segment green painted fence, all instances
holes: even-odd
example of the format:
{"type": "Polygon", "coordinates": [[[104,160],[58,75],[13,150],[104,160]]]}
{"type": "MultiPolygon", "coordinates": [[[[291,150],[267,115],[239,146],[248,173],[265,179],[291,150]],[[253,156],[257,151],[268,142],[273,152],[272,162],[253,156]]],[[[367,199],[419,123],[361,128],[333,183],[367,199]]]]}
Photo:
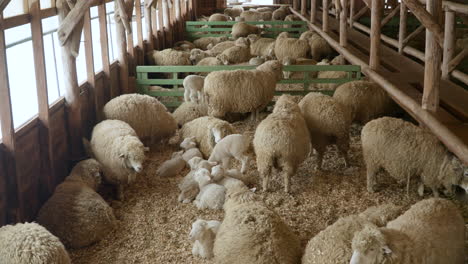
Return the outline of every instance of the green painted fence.
{"type": "MultiPolygon", "coordinates": [[[[231,65],[227,66],[137,66],[137,80],[136,78],[137,88],[139,93],[163,98],[161,101],[168,107],[175,107],[180,105],[183,101],[184,88],[182,87],[183,79],[178,73],[187,73],[191,74],[196,73],[217,71],[222,70],[253,69],[257,66],[246,66],[231,65]],[[153,79],[148,75],[152,73],[168,73],[172,75],[172,79],[153,79]],[[161,86],[172,87],[171,89],[162,91],[152,89],[152,86],[161,86]]],[[[309,89],[310,84],[325,83],[335,83],[339,84],[350,81],[361,79],[361,67],[356,65],[292,65],[283,67],[284,72],[285,71],[310,73],[303,75],[303,79],[284,79],[277,82],[280,84],[303,84],[302,89],[282,91],[276,91],[276,95],[280,95],[285,93],[295,95],[304,95],[310,92],[321,92],[327,94],[332,95],[334,91],[326,90],[315,90],[309,89]],[[343,71],[348,73],[347,78],[336,79],[310,78],[309,74],[317,71],[343,71]]]]}
{"type": "MultiPolygon", "coordinates": [[[[233,21],[215,21],[211,22],[205,21],[186,21],[186,39],[193,41],[195,39],[203,37],[217,37],[224,36],[231,37],[231,34],[225,32],[231,32],[232,26],[239,22],[233,21]],[[222,27],[211,27],[213,26],[224,26],[222,27]],[[202,28],[202,26],[207,26],[209,27],[202,28]],[[200,34],[205,32],[209,32],[205,34],[200,34]]],[[[255,25],[264,25],[262,37],[276,38],[279,33],[283,32],[289,32],[289,36],[298,38],[302,32],[308,31],[307,22],[305,21],[256,21],[254,22],[246,22],[244,23],[255,25]],[[287,28],[282,27],[285,25],[290,25],[293,27],[287,28]]]]}

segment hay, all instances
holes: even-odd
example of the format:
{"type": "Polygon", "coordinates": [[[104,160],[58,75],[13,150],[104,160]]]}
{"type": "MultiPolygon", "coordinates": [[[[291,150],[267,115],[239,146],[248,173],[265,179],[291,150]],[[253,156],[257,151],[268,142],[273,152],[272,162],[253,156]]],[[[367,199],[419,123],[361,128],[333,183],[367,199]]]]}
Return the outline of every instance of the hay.
{"type": "MultiPolygon", "coordinates": [[[[75,264],[86,263],[101,264],[116,263],[215,263],[210,261],[192,257],[191,252],[192,245],[188,238],[191,225],[197,218],[219,220],[223,220],[223,211],[199,210],[192,204],[182,204],[177,202],[178,190],[177,185],[186,173],[186,168],[178,177],[161,179],[155,175],[158,165],[167,159],[177,148],[170,145],[161,145],[153,149],[144,172],[137,180],[135,184],[127,188],[125,193],[126,199],[123,203],[112,201],[111,205],[120,221],[119,228],[97,243],[87,248],[69,251],[75,264]]],[[[403,184],[399,184],[386,177],[379,178],[380,191],[373,194],[366,192],[366,180],[359,135],[362,127],[353,125],[351,132],[350,168],[345,168],[343,159],[338,155],[336,147],[330,147],[324,158],[324,171],[319,172],[315,171],[316,160],[314,155],[308,158],[292,179],[292,195],[284,194],[280,177],[273,177],[272,191],[266,194],[261,193],[265,203],[276,211],[300,238],[304,248],[309,239],[341,217],[361,212],[370,206],[391,202],[401,205],[408,206],[420,200],[416,191],[416,184],[412,184],[411,196],[408,198],[403,184]]],[[[232,124],[239,131],[252,137],[257,124],[248,120],[232,124]]],[[[251,162],[247,176],[251,179],[258,180],[255,162],[251,162]]],[[[468,205],[457,202],[463,211],[465,219],[468,219],[468,205]]]]}

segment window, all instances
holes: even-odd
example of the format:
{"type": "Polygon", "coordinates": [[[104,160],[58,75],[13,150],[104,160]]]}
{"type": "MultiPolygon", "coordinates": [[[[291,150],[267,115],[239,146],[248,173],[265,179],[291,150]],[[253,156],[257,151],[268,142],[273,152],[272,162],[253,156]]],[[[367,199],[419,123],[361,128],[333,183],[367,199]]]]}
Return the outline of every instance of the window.
{"type": "Polygon", "coordinates": [[[132,33],[134,46],[137,46],[138,44],[138,35],[137,30],[136,13],[136,8],[133,9],[132,22],[132,33]]]}
{"type": "Polygon", "coordinates": [[[25,2],[27,2],[28,1],[18,0],[11,0],[11,1],[6,7],[3,12],[3,15],[5,18],[19,15],[24,14],[26,13],[26,9],[25,2]]]}
{"type": "Polygon", "coordinates": [[[41,9],[45,9],[53,7],[53,3],[51,3],[56,1],[48,0],[40,0],[40,3],[41,9]]]}
{"type": "Polygon", "coordinates": [[[108,2],[110,3],[106,3],[107,22],[108,26],[108,33],[109,49],[109,53],[110,61],[111,63],[117,59],[117,51],[118,53],[117,47],[116,30],[115,26],[114,13],[114,3],[112,2],[108,2]]]}
{"type": "Polygon", "coordinates": [[[49,104],[52,104],[61,97],[60,88],[60,82],[59,78],[63,80],[63,75],[58,73],[58,65],[62,63],[60,55],[60,47],[56,46],[57,40],[53,38],[57,38],[56,30],[58,27],[58,16],[54,16],[49,18],[42,20],[43,32],[44,50],[46,69],[46,75],[48,91],[48,96],[49,104]]]}
{"type": "Polygon", "coordinates": [[[102,60],[102,56],[100,38],[100,28],[98,14],[98,7],[92,7],[90,10],[91,20],[92,36],[93,46],[93,50],[94,68],[95,72],[99,72],[103,69],[102,60]]]}

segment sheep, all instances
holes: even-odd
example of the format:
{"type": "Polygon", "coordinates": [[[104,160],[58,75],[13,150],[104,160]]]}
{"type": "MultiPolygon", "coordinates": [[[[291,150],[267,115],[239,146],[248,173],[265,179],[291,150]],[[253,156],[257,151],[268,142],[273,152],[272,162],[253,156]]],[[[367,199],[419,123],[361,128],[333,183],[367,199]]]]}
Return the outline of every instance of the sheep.
{"type": "Polygon", "coordinates": [[[244,19],[244,21],[250,22],[263,21],[268,21],[272,19],[272,12],[270,11],[260,12],[256,10],[246,10],[248,11],[243,11],[240,15],[240,17],[244,19]]]}
{"type": "Polygon", "coordinates": [[[189,235],[190,240],[194,242],[192,250],[192,255],[201,257],[207,259],[213,258],[213,246],[216,235],[217,232],[221,223],[215,220],[207,221],[202,219],[198,219],[192,224],[192,228],[189,235]]]}
{"type": "Polygon", "coordinates": [[[191,148],[183,153],[182,157],[185,162],[189,162],[188,161],[195,157],[198,157],[202,158],[203,156],[203,155],[198,148],[191,148]]]}
{"type": "Polygon", "coordinates": [[[421,177],[421,182],[418,191],[422,197],[425,185],[431,189],[434,196],[438,197],[439,193],[437,188],[444,187],[447,195],[451,195],[452,191],[452,185],[459,185],[463,180],[463,166],[456,157],[449,153],[433,134],[409,122],[400,119],[388,117],[384,117],[368,122],[361,131],[361,136],[364,160],[367,168],[367,188],[369,192],[375,192],[376,174],[381,168],[387,171],[391,177],[401,181],[407,180],[407,191],[409,194],[409,181],[412,176],[417,176],[421,177]]]}
{"type": "Polygon", "coordinates": [[[243,22],[239,22],[235,24],[234,24],[231,31],[232,37],[236,39],[240,37],[246,37],[250,34],[260,34],[261,30],[261,28],[257,27],[258,26],[248,24],[243,22]]]}
{"type": "Polygon", "coordinates": [[[199,157],[195,157],[188,161],[188,165],[191,167],[191,172],[186,175],[182,181],[178,186],[181,192],[178,197],[178,201],[184,203],[189,203],[195,199],[200,190],[197,182],[193,179],[194,174],[198,169],[203,168],[207,170],[211,170],[216,164],[215,162],[210,162],[206,161],[199,157]]]}
{"type": "Polygon", "coordinates": [[[168,48],[170,49],[165,49],[161,51],[155,50],[154,49],[151,53],[150,51],[150,56],[152,59],[155,65],[167,66],[178,65],[191,65],[190,57],[189,53],[172,49],[168,48]]]}
{"type": "Polygon", "coordinates": [[[353,122],[364,124],[371,120],[383,115],[394,111],[395,105],[391,99],[384,90],[375,83],[367,81],[352,81],[340,85],[335,91],[333,96],[338,101],[349,108],[353,122]]]}
{"type": "Polygon", "coordinates": [[[214,257],[214,263],[223,264],[228,264],[247,263],[251,264],[274,263],[282,263],[287,264],[300,263],[301,253],[301,248],[299,239],[283,221],[278,214],[266,207],[259,197],[244,186],[228,190],[224,206],[225,216],[219,228],[215,241],[213,249],[214,257]]]}
{"type": "Polygon", "coordinates": [[[278,35],[275,44],[274,52],[278,60],[282,61],[286,57],[295,58],[293,59],[302,58],[307,58],[307,54],[310,52],[310,48],[309,43],[305,40],[298,39],[294,38],[289,38],[287,32],[283,32],[278,35]]]}
{"type": "Polygon", "coordinates": [[[464,220],[457,208],[451,201],[435,198],[431,198],[419,202],[415,204],[407,211],[396,219],[390,222],[384,227],[379,228],[372,225],[368,225],[354,235],[352,242],[352,246],[353,254],[350,261],[351,264],[359,264],[400,263],[400,264],[421,263],[447,263],[460,264],[465,263],[465,233],[464,220]]]}
{"type": "Polygon", "coordinates": [[[259,56],[252,58],[249,60],[249,65],[252,65],[257,66],[263,64],[265,61],[265,59],[259,56]]]}
{"type": "Polygon", "coordinates": [[[241,37],[236,40],[235,44],[236,45],[225,50],[219,55],[216,57],[218,58],[222,61],[224,65],[241,63],[247,61],[251,58],[249,41],[246,39],[241,37]]]}
{"type": "Polygon", "coordinates": [[[273,12],[273,9],[269,7],[260,7],[256,9],[258,12],[273,12]]]}
{"type": "Polygon", "coordinates": [[[201,103],[187,102],[183,102],[172,114],[179,127],[183,126],[184,124],[193,120],[200,117],[209,115],[208,114],[208,108],[206,104],[201,103]]]}
{"type": "Polygon", "coordinates": [[[317,34],[313,34],[308,40],[308,42],[310,47],[310,51],[313,59],[317,61],[318,61],[327,57],[331,55],[333,51],[332,47],[328,44],[328,42],[319,35],[317,34]]]}
{"type": "Polygon", "coordinates": [[[226,42],[222,42],[215,45],[209,44],[207,47],[208,50],[210,55],[212,56],[216,56],[220,54],[227,49],[232,47],[235,46],[235,42],[233,41],[224,41],[226,42]]]}
{"type": "Polygon", "coordinates": [[[185,102],[191,101],[192,102],[198,103],[199,102],[204,103],[203,88],[205,76],[191,75],[189,75],[184,78],[183,82],[184,90],[184,98],[185,102]]]}
{"type": "Polygon", "coordinates": [[[277,21],[284,21],[284,20],[288,14],[284,8],[279,8],[272,12],[272,20],[277,21]]]}
{"type": "Polygon", "coordinates": [[[18,223],[14,225],[6,225],[0,228],[0,257],[1,263],[16,264],[42,264],[46,263],[63,264],[71,264],[70,258],[64,246],[57,237],[53,235],[43,227],[35,223],[18,223]]]}
{"type": "Polygon", "coordinates": [[[306,123],[297,104],[293,100],[291,96],[285,94],[280,97],[276,103],[272,113],[257,126],[254,137],[253,143],[257,159],[257,164],[258,170],[263,181],[263,190],[268,192],[268,185],[272,168],[276,168],[282,172],[284,176],[284,190],[288,193],[290,189],[290,177],[295,174],[297,168],[306,158],[310,152],[310,138],[306,123]]]}
{"type": "MultiPolygon", "coordinates": [[[[211,52],[202,50],[197,48],[190,50],[190,59],[191,63],[195,65],[199,63],[202,60],[209,57],[213,57],[212,56],[211,52]]],[[[211,45],[210,43],[209,45],[211,45]]]]}
{"type": "Polygon", "coordinates": [[[302,258],[302,264],[328,264],[345,263],[349,262],[353,252],[352,253],[351,241],[355,232],[359,231],[368,224],[375,224],[378,226],[385,226],[387,222],[394,219],[399,216],[403,209],[401,206],[397,206],[393,204],[386,204],[383,205],[371,207],[358,215],[350,215],[339,219],[334,223],[323,230],[309,240],[302,258]]]}
{"type": "Polygon", "coordinates": [[[226,136],[234,133],[234,129],[232,125],[225,121],[212,117],[200,117],[189,122],[184,125],[181,130],[181,136],[184,138],[191,137],[195,137],[195,141],[199,147],[200,150],[205,157],[209,157],[217,141],[226,136]]]}
{"type": "Polygon", "coordinates": [[[109,101],[103,108],[104,115],[106,119],[114,119],[123,121],[130,125],[135,131],[140,139],[144,141],[148,141],[152,144],[156,143],[158,140],[167,139],[175,134],[177,127],[177,122],[169,112],[166,107],[155,98],[147,95],[135,94],[123,94],[109,101]]]}
{"type": "MultiPolygon", "coordinates": [[[[298,65],[316,65],[317,63],[318,62],[312,59],[308,59],[300,58],[296,59],[288,57],[284,57],[282,62],[283,66],[298,65]]],[[[283,75],[285,79],[290,79],[293,72],[289,71],[283,71],[283,75]]],[[[304,72],[304,74],[310,74],[308,75],[312,78],[316,77],[315,74],[315,72],[304,72]]]]}
{"type": "MultiPolygon", "coordinates": [[[[288,15],[284,18],[284,21],[288,22],[299,21],[303,21],[300,18],[292,14],[288,15]]],[[[285,28],[299,28],[302,26],[300,25],[296,25],[286,24],[282,26],[285,28]]]]}
{"type": "Polygon", "coordinates": [[[227,37],[223,36],[221,37],[203,37],[195,40],[193,43],[197,49],[198,48],[204,50],[206,50],[208,45],[211,44],[215,45],[224,41],[227,41],[228,39],[227,37]]]}
{"type": "Polygon", "coordinates": [[[102,166],[105,181],[117,186],[119,200],[123,200],[123,185],[130,184],[135,180],[137,173],[141,172],[143,168],[143,163],[145,160],[145,153],[146,149],[143,144],[138,138],[136,132],[125,122],[118,120],[104,120],[96,125],[93,129],[90,145],[91,157],[95,158],[102,166]]]}
{"type": "Polygon", "coordinates": [[[208,20],[209,22],[220,21],[226,21],[230,20],[227,18],[229,17],[224,14],[214,13],[216,14],[212,14],[209,18],[208,20]]]}
{"type": "Polygon", "coordinates": [[[222,165],[215,165],[211,170],[211,174],[213,181],[218,183],[222,185],[227,189],[228,189],[240,186],[245,186],[245,185],[242,181],[237,178],[242,178],[242,174],[237,169],[225,170],[222,165]]]}
{"type": "Polygon", "coordinates": [[[213,150],[208,160],[214,162],[222,162],[224,168],[228,168],[230,159],[234,158],[242,163],[241,168],[241,173],[245,173],[248,163],[249,157],[246,153],[250,145],[250,139],[246,136],[239,134],[232,134],[225,137],[218,141],[213,150]]]}
{"type": "Polygon", "coordinates": [[[251,34],[247,36],[247,37],[250,43],[250,53],[255,56],[262,56],[266,57],[271,56],[273,55],[275,43],[275,39],[271,38],[261,38],[257,35],[255,34],[251,34]]]}
{"type": "Polygon", "coordinates": [[[318,153],[317,162],[317,168],[321,170],[323,162],[323,156],[329,144],[336,144],[345,161],[345,168],[349,165],[348,153],[350,140],[349,133],[351,121],[347,108],[342,105],[334,98],[320,93],[309,93],[300,101],[299,106],[309,129],[312,146],[318,153]]]}
{"type": "Polygon", "coordinates": [[[194,179],[198,184],[200,191],[196,197],[194,203],[198,209],[222,209],[224,204],[226,188],[223,186],[218,184],[212,183],[212,179],[211,176],[210,171],[203,168],[196,170],[193,176],[194,179]]]}
{"type": "Polygon", "coordinates": [[[245,18],[239,16],[235,18],[234,21],[239,22],[244,22],[245,20],[245,18]]]}
{"type": "Polygon", "coordinates": [[[238,6],[237,7],[227,8],[224,10],[224,14],[232,18],[233,19],[240,16],[243,11],[244,11],[242,7],[238,6]]]}
{"type": "Polygon", "coordinates": [[[93,159],[89,159],[80,162],[74,167],[69,176],[66,177],[64,182],[58,185],[53,194],[42,207],[39,212],[37,218],[37,222],[59,238],[67,247],[76,248],[84,247],[98,241],[110,232],[116,227],[116,219],[110,206],[102,199],[100,195],[96,192],[101,181],[101,177],[100,173],[101,167],[99,163],[93,159]]]}
{"type": "MultiPolygon", "coordinates": [[[[222,61],[219,58],[215,57],[208,57],[203,59],[196,64],[198,66],[217,66],[224,65],[222,61]]],[[[200,75],[204,75],[205,76],[209,74],[208,72],[201,72],[196,74],[200,75]]]]}
{"type": "Polygon", "coordinates": [[[178,151],[180,152],[174,152],[172,155],[171,159],[166,161],[161,164],[156,173],[159,177],[164,178],[173,177],[177,175],[185,168],[186,164],[185,160],[183,158],[183,151],[178,151]]]}
{"type": "Polygon", "coordinates": [[[195,46],[192,42],[183,40],[185,41],[179,41],[175,43],[173,48],[176,50],[185,51],[189,51],[195,48],[195,46]]]}
{"type": "Polygon", "coordinates": [[[188,149],[196,148],[196,146],[197,146],[195,141],[195,137],[190,137],[186,138],[181,142],[179,146],[185,151],[190,150],[188,149]]]}
{"type": "Polygon", "coordinates": [[[253,70],[217,71],[209,73],[205,80],[205,84],[204,89],[208,106],[208,115],[216,117],[222,117],[227,113],[244,113],[253,112],[255,118],[258,118],[259,111],[266,107],[273,97],[277,81],[281,80],[282,66],[278,61],[274,60],[264,63],[253,70]]]}

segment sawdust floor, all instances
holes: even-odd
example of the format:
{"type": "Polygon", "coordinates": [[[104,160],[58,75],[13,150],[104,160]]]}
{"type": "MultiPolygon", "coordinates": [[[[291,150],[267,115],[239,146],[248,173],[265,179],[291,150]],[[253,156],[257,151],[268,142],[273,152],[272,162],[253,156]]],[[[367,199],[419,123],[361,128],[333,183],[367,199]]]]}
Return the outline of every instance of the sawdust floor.
{"type": "MultiPolygon", "coordinates": [[[[199,210],[192,204],[182,204],[177,201],[178,191],[177,185],[188,170],[173,178],[159,178],[155,173],[159,165],[168,158],[178,147],[169,145],[153,147],[144,172],[135,183],[125,191],[126,199],[122,202],[109,200],[119,221],[119,227],[99,242],[87,248],[70,251],[73,263],[109,264],[114,263],[215,263],[210,261],[192,257],[191,252],[192,245],[188,238],[192,223],[198,218],[223,221],[223,211],[199,210]]],[[[316,161],[314,154],[306,160],[292,179],[292,191],[290,195],[283,192],[281,178],[276,177],[271,193],[259,193],[267,205],[276,211],[300,238],[304,247],[309,239],[341,217],[361,212],[370,206],[391,202],[402,205],[408,206],[421,199],[416,194],[416,184],[412,185],[411,196],[407,198],[404,186],[395,182],[387,177],[380,177],[380,191],[373,194],[366,192],[366,179],[360,143],[360,126],[353,125],[351,133],[351,148],[350,153],[351,167],[345,169],[342,157],[337,156],[337,150],[334,146],[330,147],[324,159],[324,171],[315,171],[316,161]]],[[[234,124],[239,132],[253,135],[256,126],[253,122],[243,121],[234,124]]],[[[256,183],[251,186],[259,187],[255,162],[251,162],[247,177],[256,183]]],[[[468,223],[468,205],[457,201],[468,223]]]]}

